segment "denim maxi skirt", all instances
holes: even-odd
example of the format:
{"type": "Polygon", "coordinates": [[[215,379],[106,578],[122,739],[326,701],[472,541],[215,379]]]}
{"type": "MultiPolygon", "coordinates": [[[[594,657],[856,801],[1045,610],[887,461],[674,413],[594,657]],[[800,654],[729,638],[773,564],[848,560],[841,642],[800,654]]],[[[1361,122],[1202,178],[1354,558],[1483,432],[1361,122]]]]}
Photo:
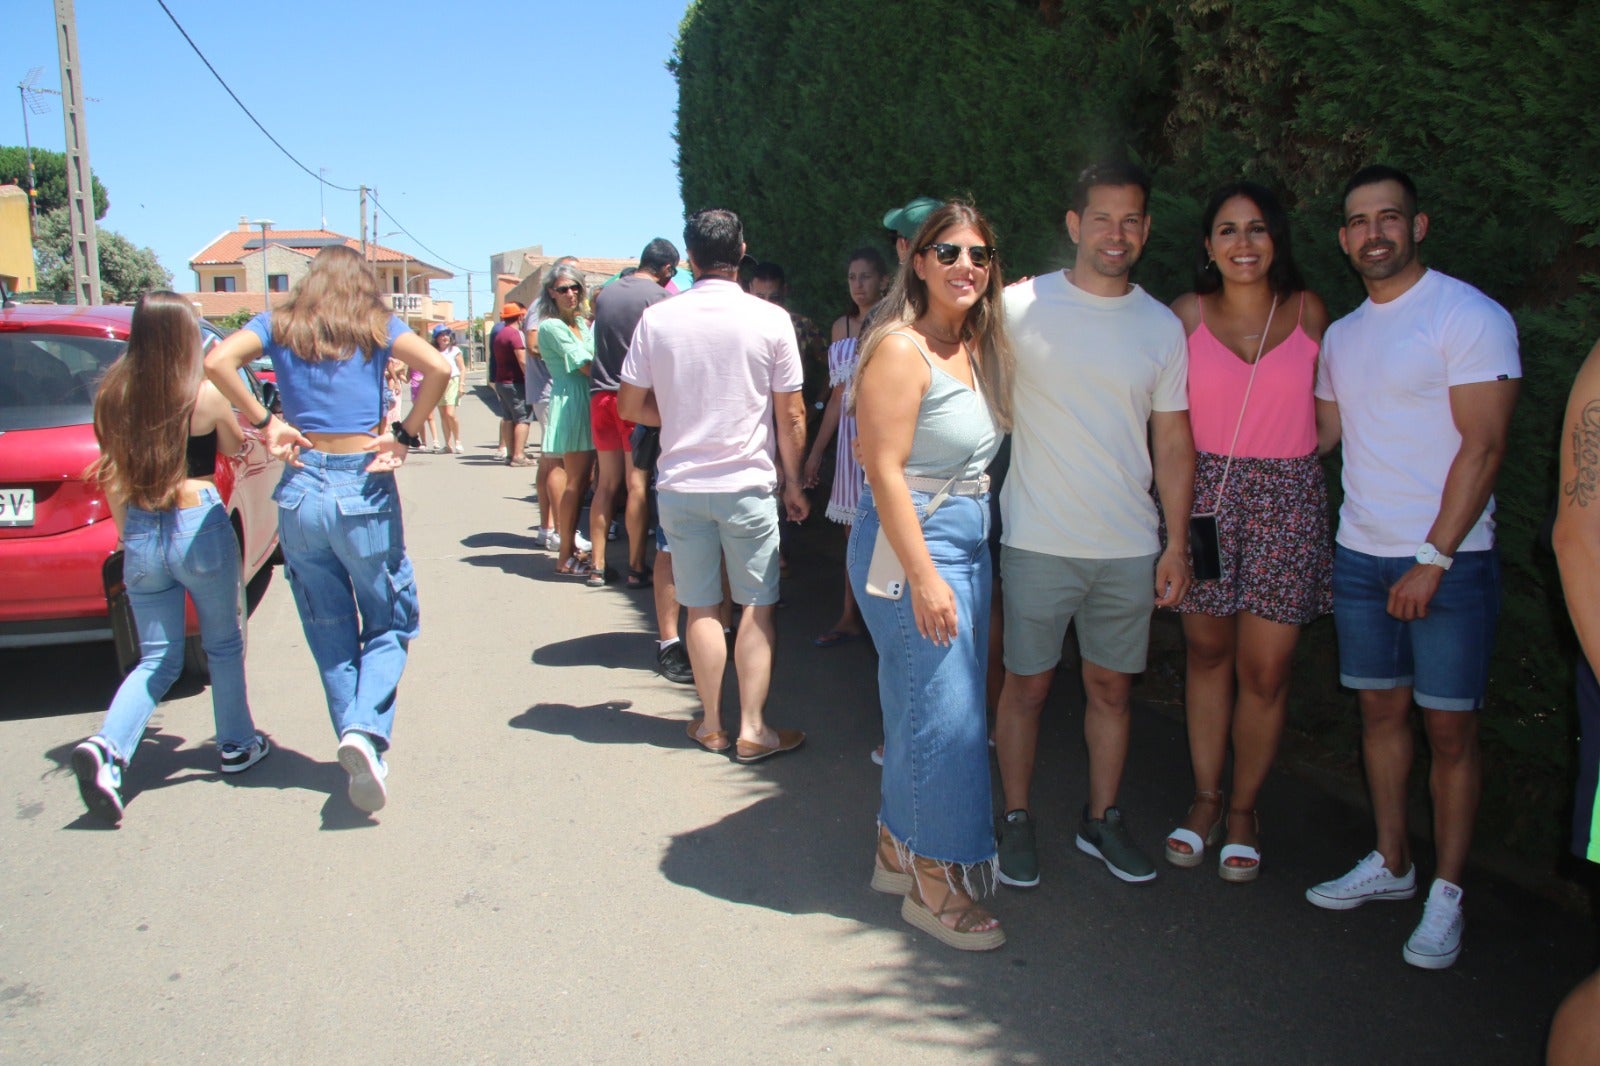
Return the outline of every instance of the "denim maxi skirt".
{"type": "Polygon", "coordinates": [[[870,486],[863,492],[858,520],[853,525],[847,555],[849,579],[879,654],[879,688],[885,739],[879,822],[915,855],[965,867],[991,863],[995,857],[985,703],[985,685],[992,572],[987,542],[990,518],[988,497],[949,497],[930,518],[925,513],[932,494],[912,491],[929,551],[939,573],[955,593],[959,632],[948,647],[938,646],[918,633],[910,596],[894,601],[868,595],[864,586],[880,521],[870,486]]]}

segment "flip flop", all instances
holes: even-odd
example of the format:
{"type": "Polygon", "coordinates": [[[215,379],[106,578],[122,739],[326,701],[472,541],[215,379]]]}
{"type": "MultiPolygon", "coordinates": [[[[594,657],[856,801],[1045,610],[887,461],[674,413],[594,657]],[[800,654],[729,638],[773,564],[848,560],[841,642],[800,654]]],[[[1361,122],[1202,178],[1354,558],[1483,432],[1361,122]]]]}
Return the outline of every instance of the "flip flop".
{"type": "Polygon", "coordinates": [[[731,746],[726,731],[719,730],[702,736],[698,731],[705,720],[702,716],[695,718],[687,724],[687,733],[689,737],[707,751],[719,754],[726,753],[731,746]]]}
{"type": "Polygon", "coordinates": [[[812,642],[818,648],[831,648],[862,639],[862,634],[856,633],[851,633],[835,629],[830,630],[814,638],[812,642]]]}
{"type": "Polygon", "coordinates": [[[739,739],[735,746],[735,759],[742,763],[754,763],[778,754],[794,750],[803,744],[806,736],[802,731],[777,729],[779,739],[776,745],[768,746],[739,739]]]}

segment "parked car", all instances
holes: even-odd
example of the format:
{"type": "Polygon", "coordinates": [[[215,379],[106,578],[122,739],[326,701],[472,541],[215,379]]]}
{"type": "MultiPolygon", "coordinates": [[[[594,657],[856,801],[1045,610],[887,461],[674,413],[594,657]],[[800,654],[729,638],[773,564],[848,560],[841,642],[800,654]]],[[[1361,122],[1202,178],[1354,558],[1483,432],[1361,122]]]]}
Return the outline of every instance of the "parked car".
{"type": "Polygon", "coordinates": [[[261,383],[276,383],[275,369],[270,355],[263,354],[250,362],[247,366],[261,383]]]}
{"type": "MultiPolygon", "coordinates": [[[[133,309],[125,306],[24,305],[0,308],[0,648],[111,640],[124,670],[137,660],[137,646],[121,589],[119,538],[104,494],[82,475],[100,453],[92,425],[94,398],[103,372],[125,350],[133,309]]],[[[240,600],[240,626],[247,626],[247,586],[268,574],[277,549],[277,508],[271,497],[283,463],[271,455],[261,435],[238,416],[246,441],[242,456],[218,455],[215,477],[239,543],[243,578],[240,600]]],[[[193,603],[188,604],[186,659],[191,670],[204,667],[193,603]]],[[[239,372],[258,398],[272,407],[276,386],[264,385],[245,367],[239,372]]],[[[209,323],[201,322],[204,349],[209,350],[221,337],[209,323]]]]}

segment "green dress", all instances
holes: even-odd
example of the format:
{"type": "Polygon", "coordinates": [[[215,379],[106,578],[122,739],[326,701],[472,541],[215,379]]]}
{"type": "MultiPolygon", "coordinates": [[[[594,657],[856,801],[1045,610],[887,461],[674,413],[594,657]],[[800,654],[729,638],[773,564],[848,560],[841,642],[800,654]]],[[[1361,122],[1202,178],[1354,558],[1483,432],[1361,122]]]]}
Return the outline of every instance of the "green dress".
{"type": "Polygon", "coordinates": [[[539,352],[552,378],[547,424],[541,448],[544,455],[556,455],[587,451],[593,449],[590,414],[590,378],[580,370],[593,360],[593,338],[587,324],[580,318],[577,336],[561,319],[547,319],[540,323],[538,332],[539,352]]]}

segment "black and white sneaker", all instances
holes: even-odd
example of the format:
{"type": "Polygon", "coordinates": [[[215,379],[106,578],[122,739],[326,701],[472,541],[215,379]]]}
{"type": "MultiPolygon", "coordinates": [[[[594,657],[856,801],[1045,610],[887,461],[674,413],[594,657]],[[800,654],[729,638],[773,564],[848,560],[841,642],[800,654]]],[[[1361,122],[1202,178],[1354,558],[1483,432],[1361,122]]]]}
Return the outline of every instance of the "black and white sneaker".
{"type": "Polygon", "coordinates": [[[337,750],[337,760],[349,776],[348,795],[353,805],[368,813],[374,813],[385,807],[387,796],[385,782],[388,769],[374,745],[366,734],[353,730],[344,734],[337,750]]]}
{"type": "Polygon", "coordinates": [[[664,678],[675,683],[690,685],[694,684],[693,670],[683,641],[679,640],[666,647],[658,649],[658,670],[664,678]]]}
{"type": "Polygon", "coordinates": [[[119,822],[125,810],[120,795],[121,769],[104,743],[98,738],[91,738],[76,746],[71,753],[71,765],[77,778],[80,794],[89,813],[113,823],[119,822]]]}
{"type": "Polygon", "coordinates": [[[239,773],[247,770],[268,755],[271,749],[270,743],[264,735],[258,732],[250,742],[244,746],[229,744],[220,748],[220,768],[222,773],[239,773]]]}

